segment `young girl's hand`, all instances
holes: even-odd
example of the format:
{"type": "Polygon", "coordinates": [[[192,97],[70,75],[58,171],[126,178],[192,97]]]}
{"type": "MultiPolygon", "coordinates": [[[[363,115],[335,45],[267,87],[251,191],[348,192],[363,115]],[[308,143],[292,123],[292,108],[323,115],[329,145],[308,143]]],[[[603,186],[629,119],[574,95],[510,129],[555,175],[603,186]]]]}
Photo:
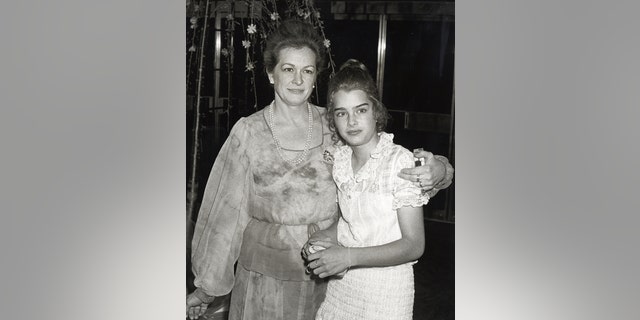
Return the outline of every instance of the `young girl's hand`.
{"type": "MultiPolygon", "coordinates": [[[[320,240],[311,240],[311,239],[303,246],[302,251],[302,256],[307,262],[311,262],[308,258],[310,255],[319,251],[326,249],[325,247],[317,245],[314,244],[320,240]]],[[[307,273],[310,273],[309,269],[307,267],[307,273]]]]}
{"type": "Polygon", "coordinates": [[[320,245],[316,245],[315,248],[312,248],[316,243],[321,242],[329,242],[334,246],[338,240],[332,237],[329,230],[319,230],[309,236],[309,240],[305,244],[302,249],[302,255],[304,259],[308,260],[308,256],[313,253],[327,247],[320,245]]]}
{"type": "Polygon", "coordinates": [[[313,273],[317,275],[321,278],[325,278],[331,276],[340,274],[347,270],[351,265],[350,249],[343,247],[332,242],[324,241],[316,241],[311,244],[318,246],[326,248],[326,249],[307,255],[308,264],[308,268],[313,269],[313,273]]]}

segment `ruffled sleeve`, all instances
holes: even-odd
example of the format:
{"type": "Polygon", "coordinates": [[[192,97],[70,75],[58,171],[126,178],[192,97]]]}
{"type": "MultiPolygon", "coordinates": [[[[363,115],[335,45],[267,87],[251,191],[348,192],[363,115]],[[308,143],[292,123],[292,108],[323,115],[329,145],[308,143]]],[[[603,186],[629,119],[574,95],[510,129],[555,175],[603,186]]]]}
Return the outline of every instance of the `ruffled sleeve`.
{"type": "MultiPolygon", "coordinates": [[[[400,178],[392,174],[393,184],[394,184],[393,193],[393,199],[392,208],[395,210],[404,207],[420,207],[425,204],[427,204],[430,198],[428,194],[423,195],[421,189],[415,186],[413,182],[400,178]]],[[[392,172],[399,172],[401,169],[414,167],[414,162],[413,155],[408,151],[406,152],[401,152],[396,158],[392,172]]]]}
{"type": "Polygon", "coordinates": [[[238,121],[232,129],[229,136],[221,148],[215,161],[206,185],[192,240],[192,266],[195,277],[196,295],[202,297],[202,293],[211,296],[221,296],[230,292],[234,282],[234,264],[238,259],[244,231],[249,221],[247,210],[247,196],[250,185],[250,178],[249,161],[246,153],[248,141],[250,137],[244,118],[238,121]]]}

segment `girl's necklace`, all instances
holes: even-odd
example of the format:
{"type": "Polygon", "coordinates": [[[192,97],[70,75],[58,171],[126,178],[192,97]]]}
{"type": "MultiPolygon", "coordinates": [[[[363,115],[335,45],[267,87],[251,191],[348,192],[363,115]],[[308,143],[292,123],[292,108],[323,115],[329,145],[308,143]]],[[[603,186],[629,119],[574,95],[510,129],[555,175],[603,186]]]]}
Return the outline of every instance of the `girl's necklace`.
{"type": "Polygon", "coordinates": [[[311,106],[307,102],[308,120],[308,126],[307,137],[304,148],[303,152],[296,157],[292,159],[287,159],[284,155],[280,142],[277,136],[274,118],[274,102],[272,102],[268,109],[268,115],[267,120],[273,136],[276,148],[281,158],[292,165],[295,166],[299,165],[303,160],[305,160],[309,152],[311,144],[313,129],[313,118],[311,106]]]}

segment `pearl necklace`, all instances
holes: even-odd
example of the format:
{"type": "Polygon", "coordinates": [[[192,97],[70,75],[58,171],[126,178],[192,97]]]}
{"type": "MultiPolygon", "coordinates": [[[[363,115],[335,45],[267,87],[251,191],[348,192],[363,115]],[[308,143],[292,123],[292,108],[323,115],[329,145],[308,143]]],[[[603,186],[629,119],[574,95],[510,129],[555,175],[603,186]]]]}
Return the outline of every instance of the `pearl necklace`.
{"type": "Polygon", "coordinates": [[[313,128],[313,118],[311,106],[307,102],[308,118],[308,125],[307,138],[305,144],[304,149],[302,153],[296,157],[292,159],[287,159],[284,155],[280,142],[277,136],[274,118],[274,102],[272,102],[268,108],[268,114],[267,121],[272,133],[277,151],[281,158],[292,165],[295,166],[299,165],[303,160],[305,160],[309,152],[312,138],[313,128]]]}

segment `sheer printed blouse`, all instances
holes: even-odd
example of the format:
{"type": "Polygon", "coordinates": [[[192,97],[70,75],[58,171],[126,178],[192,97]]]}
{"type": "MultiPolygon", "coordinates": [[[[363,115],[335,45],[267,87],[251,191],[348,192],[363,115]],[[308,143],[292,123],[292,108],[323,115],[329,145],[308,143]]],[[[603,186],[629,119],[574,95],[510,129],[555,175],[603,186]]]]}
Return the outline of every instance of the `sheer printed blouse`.
{"type": "MultiPolygon", "coordinates": [[[[228,138],[222,147],[214,163],[204,194],[192,240],[192,262],[196,288],[211,296],[221,296],[231,291],[234,281],[234,265],[236,261],[244,268],[282,280],[306,281],[311,279],[304,271],[304,263],[299,251],[308,239],[307,228],[309,224],[314,223],[324,230],[338,218],[335,183],[332,178],[332,161],[326,157],[335,151],[327,125],[323,123],[323,143],[311,148],[308,159],[295,167],[283,160],[277,152],[263,109],[245,118],[241,118],[233,127],[228,138]]],[[[325,109],[313,105],[313,110],[324,119],[325,109]]]]}

